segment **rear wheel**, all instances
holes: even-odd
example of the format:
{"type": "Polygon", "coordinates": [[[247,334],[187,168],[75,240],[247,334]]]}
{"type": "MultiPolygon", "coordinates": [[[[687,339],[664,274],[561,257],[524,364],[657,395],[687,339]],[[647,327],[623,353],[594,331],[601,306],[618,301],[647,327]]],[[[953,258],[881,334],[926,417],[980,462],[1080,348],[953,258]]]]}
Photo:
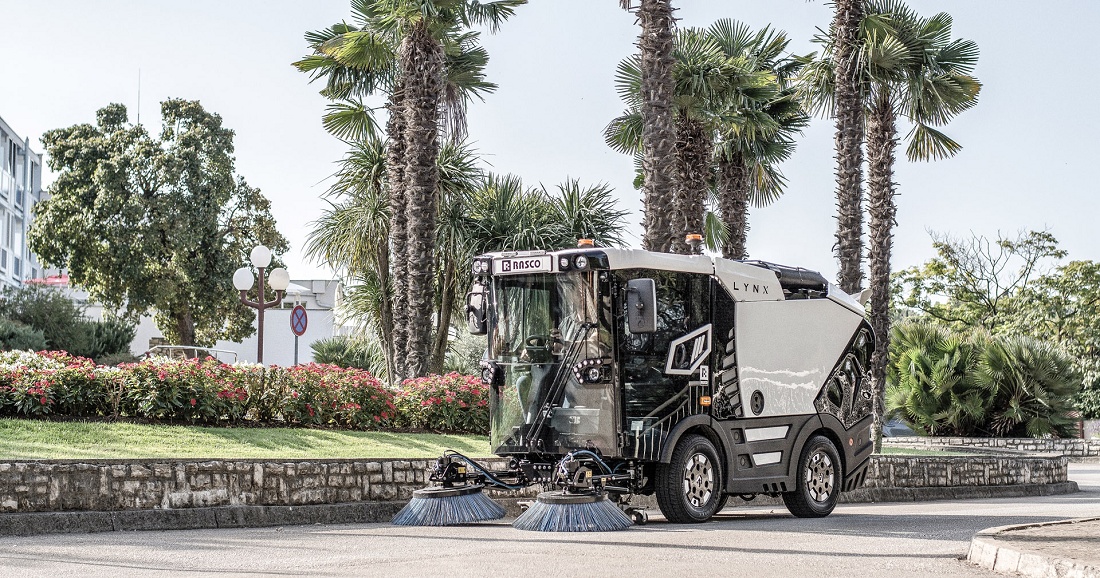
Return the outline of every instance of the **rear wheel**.
{"type": "Polygon", "coordinates": [[[830,514],[836,506],[839,495],[839,481],[842,475],[841,461],[834,445],[827,437],[817,435],[810,438],[803,448],[799,462],[795,490],[782,494],[785,505],[792,514],[801,518],[811,518],[824,517],[830,514]]]}
{"type": "Polygon", "coordinates": [[[723,467],[714,445],[708,438],[698,435],[689,435],[681,439],[677,444],[669,464],[658,464],[655,481],[657,501],[662,513],[671,523],[701,523],[711,518],[725,502],[724,498],[723,467]]]}

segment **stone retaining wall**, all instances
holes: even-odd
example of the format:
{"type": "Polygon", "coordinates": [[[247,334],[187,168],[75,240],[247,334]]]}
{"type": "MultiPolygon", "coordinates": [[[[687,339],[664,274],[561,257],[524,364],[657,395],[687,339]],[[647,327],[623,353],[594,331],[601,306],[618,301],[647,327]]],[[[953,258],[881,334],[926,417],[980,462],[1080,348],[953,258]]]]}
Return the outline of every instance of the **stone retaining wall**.
{"type": "MultiPolygon", "coordinates": [[[[0,512],[112,511],[199,508],[217,506],[295,506],[363,502],[387,502],[408,500],[414,490],[425,486],[429,460],[307,460],[291,461],[231,460],[192,461],[142,460],[31,461],[0,463],[0,512]]],[[[929,457],[874,456],[864,489],[959,487],[1053,484],[1067,481],[1067,457],[929,457]]],[[[533,495],[535,487],[524,492],[492,492],[493,497],[533,495]]],[[[489,465],[501,462],[486,459],[489,465]]]]}
{"type": "Polygon", "coordinates": [[[894,437],[884,440],[885,445],[903,447],[926,447],[932,449],[941,449],[946,446],[984,448],[1065,455],[1072,457],[1100,457],[1100,439],[1046,439],[1024,438],[987,438],[965,437],[935,437],[909,436],[907,437],[894,437]]]}
{"type": "Polygon", "coordinates": [[[1068,480],[1068,458],[1064,457],[931,456],[908,457],[904,456],[873,456],[863,488],[878,488],[972,487],[1062,483],[1068,480]]]}

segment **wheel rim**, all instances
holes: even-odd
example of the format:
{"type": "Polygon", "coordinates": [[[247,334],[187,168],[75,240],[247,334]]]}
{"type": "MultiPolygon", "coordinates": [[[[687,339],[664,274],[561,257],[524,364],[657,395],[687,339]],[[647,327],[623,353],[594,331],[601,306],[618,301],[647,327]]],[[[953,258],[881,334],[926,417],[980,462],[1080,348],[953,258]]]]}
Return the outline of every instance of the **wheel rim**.
{"type": "Polygon", "coordinates": [[[701,508],[709,502],[714,492],[714,466],[707,456],[701,453],[696,453],[685,464],[683,475],[683,488],[684,496],[691,505],[697,508],[701,508]]]}
{"type": "Polygon", "coordinates": [[[833,494],[835,482],[835,468],[829,455],[821,450],[816,450],[806,465],[805,480],[806,488],[810,498],[819,503],[827,502],[833,494]]]}

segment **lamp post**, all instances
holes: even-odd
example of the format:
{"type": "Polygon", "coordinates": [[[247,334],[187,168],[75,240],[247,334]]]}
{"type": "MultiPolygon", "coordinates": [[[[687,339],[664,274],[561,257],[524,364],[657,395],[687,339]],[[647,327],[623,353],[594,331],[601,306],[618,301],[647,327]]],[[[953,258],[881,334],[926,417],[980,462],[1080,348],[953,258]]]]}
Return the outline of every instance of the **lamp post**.
{"type": "Polygon", "coordinates": [[[240,299],[243,304],[258,310],[258,326],[257,363],[263,364],[263,353],[264,319],[265,309],[278,306],[282,301],[290,281],[288,272],[283,268],[275,268],[269,272],[267,281],[276,292],[276,297],[273,301],[265,302],[265,292],[264,271],[270,264],[272,256],[270,249],[261,245],[254,248],[250,254],[250,262],[256,267],[259,279],[258,300],[254,302],[247,299],[247,293],[256,282],[256,278],[248,267],[243,267],[236,270],[233,276],[233,284],[240,292],[240,299]]]}

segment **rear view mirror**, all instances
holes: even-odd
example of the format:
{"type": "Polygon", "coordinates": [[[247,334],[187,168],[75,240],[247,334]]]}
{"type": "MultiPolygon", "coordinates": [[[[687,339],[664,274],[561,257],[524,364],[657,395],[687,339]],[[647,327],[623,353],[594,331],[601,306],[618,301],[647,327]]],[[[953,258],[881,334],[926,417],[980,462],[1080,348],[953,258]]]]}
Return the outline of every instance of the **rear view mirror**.
{"type": "Polygon", "coordinates": [[[654,279],[645,278],[628,281],[627,296],[627,323],[629,332],[635,334],[655,332],[657,327],[656,294],[654,279]]]}
{"type": "MultiPolygon", "coordinates": [[[[478,290],[467,293],[466,298],[466,314],[469,334],[473,335],[484,335],[487,333],[486,310],[486,293],[482,290],[478,290]]],[[[479,284],[474,287],[481,287],[479,284]]]]}

